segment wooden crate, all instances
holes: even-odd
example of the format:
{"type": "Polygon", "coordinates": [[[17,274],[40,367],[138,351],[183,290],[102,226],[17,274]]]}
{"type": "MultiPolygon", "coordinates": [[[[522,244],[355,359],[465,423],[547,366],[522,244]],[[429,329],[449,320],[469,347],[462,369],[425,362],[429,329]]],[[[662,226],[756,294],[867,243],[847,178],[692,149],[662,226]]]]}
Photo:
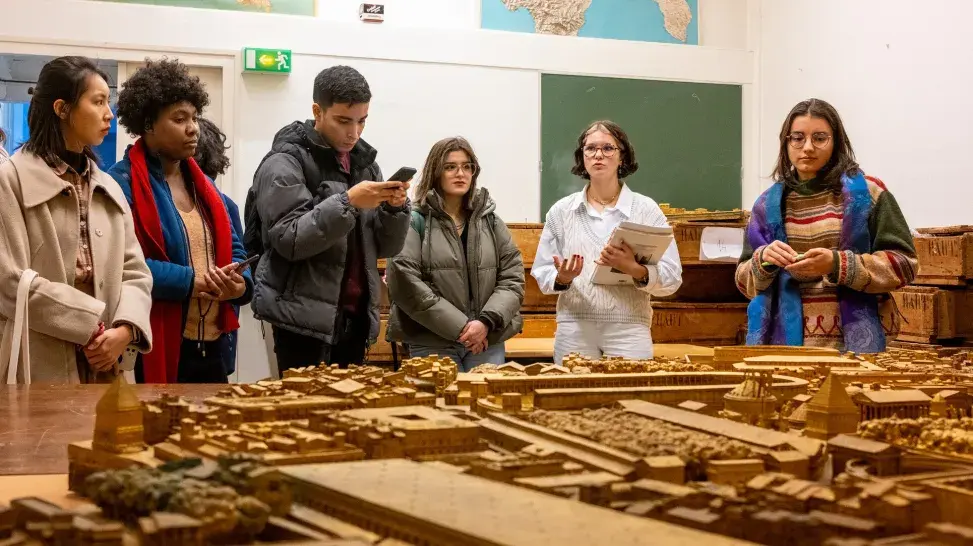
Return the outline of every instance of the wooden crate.
{"type": "Polygon", "coordinates": [[[528,272],[533,264],[537,248],[543,229],[543,223],[508,223],[507,226],[511,233],[513,240],[517,246],[521,253],[525,268],[528,272]]]}
{"type": "Polygon", "coordinates": [[[547,295],[542,293],[536,281],[527,270],[525,273],[525,295],[521,310],[523,314],[529,312],[533,313],[555,313],[558,295],[547,295]]]}
{"type": "MultiPolygon", "coordinates": [[[[653,302],[652,334],[654,343],[679,343],[714,346],[719,345],[733,345],[738,343],[741,330],[745,331],[747,303],[727,303],[701,304],[662,302],[653,302]]],[[[518,337],[530,338],[547,337],[554,337],[556,330],[556,317],[552,314],[528,314],[524,313],[524,330],[518,337]]]]}
{"type": "Polygon", "coordinates": [[[670,296],[653,298],[657,301],[691,302],[708,303],[722,303],[747,302],[746,298],[737,288],[735,280],[736,264],[726,263],[698,263],[683,265],[682,284],[676,293],[670,296]]]}
{"type": "Polygon", "coordinates": [[[715,263],[713,262],[700,262],[699,257],[700,243],[703,230],[707,227],[717,227],[744,228],[747,223],[740,221],[730,221],[726,222],[672,222],[673,233],[680,256],[681,261],[684,265],[695,263],[715,263]]]}
{"type": "Polygon", "coordinates": [[[720,345],[734,345],[740,342],[741,332],[745,332],[747,320],[747,303],[686,303],[653,301],[652,337],[654,343],[675,343],[711,346],[720,345]]]}
{"type": "Polygon", "coordinates": [[[524,319],[522,332],[514,337],[523,338],[554,338],[556,330],[556,318],[554,314],[542,313],[523,313],[523,319],[524,319]]]}
{"type": "Polygon", "coordinates": [[[893,297],[902,317],[901,330],[895,341],[918,343],[934,343],[938,341],[973,337],[973,289],[950,289],[921,286],[908,286],[893,293],[893,297]]]}
{"type": "Polygon", "coordinates": [[[962,286],[973,281],[973,226],[951,226],[953,227],[919,229],[920,235],[914,238],[919,264],[918,276],[913,282],[920,285],[949,286],[962,286]]]}

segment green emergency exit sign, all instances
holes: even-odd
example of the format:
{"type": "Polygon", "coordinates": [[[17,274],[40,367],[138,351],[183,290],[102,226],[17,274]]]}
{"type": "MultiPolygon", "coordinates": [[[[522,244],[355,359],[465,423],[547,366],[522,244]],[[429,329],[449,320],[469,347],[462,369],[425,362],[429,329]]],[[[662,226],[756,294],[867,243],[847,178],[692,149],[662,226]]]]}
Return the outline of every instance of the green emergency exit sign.
{"type": "Polygon", "coordinates": [[[244,72],[258,73],[287,74],[291,73],[292,63],[292,54],[290,50],[276,49],[248,48],[244,48],[243,53],[243,58],[244,72]]]}

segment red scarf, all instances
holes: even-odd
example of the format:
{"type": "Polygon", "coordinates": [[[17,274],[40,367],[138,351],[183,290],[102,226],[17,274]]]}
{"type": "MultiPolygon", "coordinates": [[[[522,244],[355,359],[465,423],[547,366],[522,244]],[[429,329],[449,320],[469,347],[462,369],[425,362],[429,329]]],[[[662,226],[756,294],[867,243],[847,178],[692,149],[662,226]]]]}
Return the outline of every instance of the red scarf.
{"type": "MultiPolygon", "coordinates": [[[[149,383],[177,383],[179,358],[184,328],[184,302],[176,301],[153,300],[150,319],[153,336],[153,350],[143,356],[144,382],[149,383]]],[[[143,139],[139,139],[130,151],[132,207],[136,235],[146,258],[166,262],[171,261],[166,252],[163,232],[146,162],[146,147],[143,139]]],[[[194,159],[190,158],[187,162],[203,217],[210,220],[213,236],[216,265],[223,268],[232,261],[232,234],[228,214],[220,194],[203,173],[194,159]]],[[[222,333],[234,331],[239,328],[238,320],[229,303],[220,302],[218,323],[222,333]]]]}

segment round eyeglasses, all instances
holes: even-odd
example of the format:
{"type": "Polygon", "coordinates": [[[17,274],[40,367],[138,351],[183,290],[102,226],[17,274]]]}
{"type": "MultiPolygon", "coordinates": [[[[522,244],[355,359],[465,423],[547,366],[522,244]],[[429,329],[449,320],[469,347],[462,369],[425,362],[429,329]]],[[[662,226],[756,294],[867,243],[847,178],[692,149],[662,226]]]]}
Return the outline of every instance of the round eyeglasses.
{"type": "Polygon", "coordinates": [[[583,152],[586,157],[591,158],[595,157],[598,151],[601,151],[604,157],[609,158],[615,155],[615,154],[620,148],[610,144],[600,145],[587,145],[583,147],[583,152]]]}
{"type": "Polygon", "coordinates": [[[477,170],[477,166],[471,162],[467,162],[459,164],[453,163],[448,163],[444,164],[444,171],[447,173],[455,173],[459,168],[464,173],[469,174],[473,174],[477,170]]]}
{"type": "MultiPolygon", "coordinates": [[[[822,132],[815,132],[810,137],[813,148],[820,149],[826,147],[832,138],[832,135],[822,132]]],[[[791,147],[796,149],[800,149],[804,147],[808,137],[802,132],[795,132],[788,135],[786,138],[791,147]]]]}

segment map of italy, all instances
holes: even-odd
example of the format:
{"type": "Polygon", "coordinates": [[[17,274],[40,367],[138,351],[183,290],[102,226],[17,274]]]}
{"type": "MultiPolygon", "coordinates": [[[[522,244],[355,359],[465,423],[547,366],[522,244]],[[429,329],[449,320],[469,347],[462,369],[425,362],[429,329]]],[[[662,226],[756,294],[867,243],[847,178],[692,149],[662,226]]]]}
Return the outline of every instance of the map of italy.
{"type": "MultiPolygon", "coordinates": [[[[513,11],[523,8],[527,10],[533,18],[535,26],[535,32],[548,34],[576,36],[585,22],[585,16],[594,0],[485,0],[486,1],[501,1],[508,10],[513,11]]],[[[692,10],[688,0],[654,0],[662,14],[665,29],[668,34],[682,42],[687,42],[687,33],[692,17],[692,10]]],[[[617,17],[624,18],[626,13],[618,13],[617,17]]]]}

